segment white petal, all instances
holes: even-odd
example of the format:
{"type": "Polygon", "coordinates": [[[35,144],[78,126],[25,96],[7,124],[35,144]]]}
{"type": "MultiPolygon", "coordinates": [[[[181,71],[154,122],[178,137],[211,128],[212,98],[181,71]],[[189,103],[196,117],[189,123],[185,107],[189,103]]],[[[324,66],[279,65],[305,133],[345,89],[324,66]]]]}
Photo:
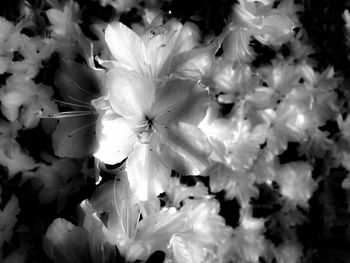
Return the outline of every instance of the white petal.
{"type": "Polygon", "coordinates": [[[134,191],[136,196],[142,201],[148,200],[150,198],[158,195],[163,192],[168,179],[170,175],[170,169],[168,169],[162,164],[157,155],[155,151],[151,148],[149,144],[136,143],[133,151],[127,161],[126,166],[127,171],[131,189],[134,191]]]}
{"type": "Polygon", "coordinates": [[[137,139],[136,135],[133,130],[131,124],[126,120],[122,118],[118,117],[112,117],[108,112],[102,118],[101,122],[102,124],[99,146],[98,151],[93,155],[98,159],[107,164],[115,164],[120,162],[128,156],[132,150],[133,145],[137,139]]]}
{"type": "Polygon", "coordinates": [[[144,120],[145,115],[150,109],[154,99],[155,92],[155,88],[154,83],[149,80],[144,78],[137,74],[122,68],[116,68],[107,74],[106,86],[108,91],[108,98],[111,105],[114,111],[124,117],[124,118],[132,120],[136,122],[144,120]]]}
{"type": "Polygon", "coordinates": [[[154,139],[156,147],[155,147],[162,161],[167,167],[171,168],[184,175],[198,175],[208,167],[210,163],[207,157],[210,155],[211,149],[209,142],[205,134],[197,127],[181,122],[182,123],[177,123],[166,128],[159,128],[160,137],[155,137],[154,139]]]}
{"type": "Polygon", "coordinates": [[[145,64],[145,48],[143,43],[139,36],[129,28],[120,22],[118,22],[108,25],[105,31],[105,39],[108,46],[114,58],[122,64],[131,68],[135,70],[141,74],[145,74],[147,72],[147,68],[145,64]]]}

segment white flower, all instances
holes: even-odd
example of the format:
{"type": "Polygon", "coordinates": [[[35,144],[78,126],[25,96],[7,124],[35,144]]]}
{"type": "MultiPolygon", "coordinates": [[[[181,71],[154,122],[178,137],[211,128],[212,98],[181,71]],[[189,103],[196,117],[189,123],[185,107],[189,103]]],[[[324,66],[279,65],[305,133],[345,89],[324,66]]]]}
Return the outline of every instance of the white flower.
{"type": "Polygon", "coordinates": [[[25,128],[33,128],[37,126],[40,120],[38,112],[42,112],[46,113],[51,112],[57,112],[57,105],[49,99],[53,94],[52,88],[37,84],[25,75],[20,74],[20,75],[15,74],[7,79],[6,84],[0,91],[1,110],[5,117],[10,121],[20,120],[25,128]]]}
{"type": "Polygon", "coordinates": [[[310,165],[306,163],[300,162],[290,163],[282,166],[280,170],[277,173],[275,180],[279,184],[281,188],[281,192],[283,196],[296,203],[303,206],[308,206],[308,201],[316,187],[317,183],[312,179],[311,175],[312,169],[310,165]]]}
{"type": "Polygon", "coordinates": [[[53,36],[57,37],[61,37],[69,39],[76,39],[78,34],[80,33],[80,29],[78,24],[79,20],[79,16],[78,11],[79,11],[79,7],[78,3],[70,0],[65,4],[63,8],[58,6],[57,6],[46,11],[46,14],[51,24],[52,24],[51,29],[53,33],[53,36]]]}
{"type": "Polygon", "coordinates": [[[14,122],[11,124],[1,120],[0,125],[0,165],[6,167],[8,171],[9,178],[11,178],[17,173],[31,170],[37,167],[37,163],[33,159],[33,158],[23,151],[20,146],[16,140],[17,132],[17,128],[18,123],[14,122]]]}
{"type": "MultiPolygon", "coordinates": [[[[139,202],[130,190],[129,182],[123,176],[120,181],[106,183],[100,186],[94,194],[91,200],[91,205],[87,200],[81,205],[86,213],[94,213],[96,219],[101,215],[105,215],[107,219],[99,234],[98,235],[102,234],[104,239],[110,243],[117,246],[120,252],[128,262],[138,260],[145,260],[154,252],[158,250],[167,252],[167,248],[170,238],[176,233],[180,233],[188,231],[188,218],[174,208],[165,208],[160,210],[159,206],[151,213],[145,208],[150,205],[150,201],[143,202],[139,202]]],[[[90,231],[94,230],[89,228],[90,231]]]]}
{"type": "Polygon", "coordinates": [[[184,206],[179,211],[188,217],[189,230],[183,233],[177,233],[173,235],[170,241],[169,248],[171,252],[170,256],[167,258],[173,262],[190,262],[194,263],[207,262],[216,262],[217,258],[216,254],[218,249],[232,234],[232,229],[226,226],[224,218],[218,215],[219,209],[219,205],[217,201],[213,199],[194,199],[192,200],[186,200],[184,206]]]}
{"type": "Polygon", "coordinates": [[[241,214],[241,222],[240,226],[233,230],[233,234],[230,239],[229,239],[220,247],[219,254],[222,259],[221,263],[222,262],[250,262],[255,263],[259,262],[259,257],[263,256],[266,252],[267,248],[267,242],[263,234],[265,230],[264,224],[264,220],[260,219],[254,218],[245,211],[241,214]]]}
{"type": "MultiPolygon", "coordinates": [[[[294,25],[293,21],[286,16],[275,9],[267,8],[261,4],[254,1],[240,0],[238,5],[235,6],[234,11],[234,22],[231,26],[229,35],[224,42],[224,56],[229,59],[234,60],[238,60],[249,61],[253,56],[253,52],[249,46],[250,37],[252,36],[262,43],[275,44],[275,45],[285,42],[292,34],[294,25]]],[[[267,1],[259,1],[266,5],[270,3],[267,1]]]]}
{"type": "Polygon", "coordinates": [[[206,137],[200,129],[195,126],[203,118],[208,100],[207,92],[197,87],[192,80],[171,80],[159,83],[156,90],[155,83],[135,73],[122,68],[116,68],[108,73],[106,83],[107,95],[92,102],[102,113],[101,126],[98,136],[99,148],[94,156],[108,164],[119,163],[128,156],[126,168],[131,186],[141,200],[145,200],[149,197],[163,192],[172,168],[183,174],[198,174],[205,169],[208,164],[208,157],[210,151],[210,147],[206,137]]]}
{"type": "Polygon", "coordinates": [[[199,126],[208,137],[213,149],[210,158],[215,161],[221,162],[232,168],[235,171],[244,171],[250,168],[254,161],[260,149],[260,144],[264,143],[267,135],[267,125],[263,124],[257,125],[253,128],[248,120],[244,120],[239,117],[231,120],[229,119],[207,117],[211,114],[208,110],[208,116],[201,122],[199,126]]]}
{"type": "Polygon", "coordinates": [[[211,64],[215,52],[218,47],[215,41],[207,47],[199,48],[195,49],[197,42],[196,29],[191,25],[187,24],[183,25],[179,22],[173,19],[166,23],[152,28],[140,36],[120,22],[116,22],[107,26],[105,33],[105,39],[112,54],[116,60],[115,64],[123,66],[133,70],[146,77],[154,79],[166,77],[172,74],[187,77],[198,78],[208,70],[211,64]]]}

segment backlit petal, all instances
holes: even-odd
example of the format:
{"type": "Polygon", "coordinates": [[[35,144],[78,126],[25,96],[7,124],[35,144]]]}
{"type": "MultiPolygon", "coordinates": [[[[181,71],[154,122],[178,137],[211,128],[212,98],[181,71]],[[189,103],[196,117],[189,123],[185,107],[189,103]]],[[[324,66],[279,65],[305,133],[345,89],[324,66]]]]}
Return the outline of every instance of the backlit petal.
{"type": "Polygon", "coordinates": [[[128,67],[137,71],[138,73],[143,74],[147,72],[145,53],[145,48],[143,43],[139,36],[133,31],[129,28],[120,22],[117,22],[112,24],[108,25],[105,31],[105,39],[108,46],[114,58],[122,64],[128,67]]]}
{"type": "Polygon", "coordinates": [[[170,176],[170,169],[166,168],[161,162],[156,152],[152,148],[149,144],[135,143],[134,149],[132,153],[129,157],[126,164],[126,169],[127,171],[131,189],[140,200],[144,201],[149,199],[149,197],[153,197],[158,195],[164,191],[167,181],[170,176]]]}
{"type": "Polygon", "coordinates": [[[114,111],[119,114],[124,118],[132,120],[136,122],[144,120],[146,114],[150,109],[154,99],[155,90],[154,83],[133,72],[127,70],[122,68],[116,68],[107,74],[106,86],[108,91],[108,98],[111,105],[114,111]]]}
{"type": "Polygon", "coordinates": [[[137,139],[136,135],[132,128],[132,126],[129,121],[107,112],[102,118],[101,123],[101,134],[99,140],[99,147],[97,151],[94,156],[102,161],[107,164],[115,164],[120,162],[128,156],[132,150],[133,145],[137,139]]]}

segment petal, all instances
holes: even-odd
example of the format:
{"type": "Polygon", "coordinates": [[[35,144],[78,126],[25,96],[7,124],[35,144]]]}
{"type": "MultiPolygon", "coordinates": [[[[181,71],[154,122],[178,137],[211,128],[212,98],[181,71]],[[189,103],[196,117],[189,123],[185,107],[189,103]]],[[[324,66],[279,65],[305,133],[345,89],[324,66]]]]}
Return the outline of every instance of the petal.
{"type": "Polygon", "coordinates": [[[170,175],[170,169],[166,168],[161,162],[156,152],[151,148],[149,144],[136,143],[133,151],[127,161],[126,166],[127,171],[131,189],[135,194],[141,201],[145,201],[164,192],[164,190],[170,175]]]}
{"type": "Polygon", "coordinates": [[[132,238],[136,230],[136,229],[140,211],[137,203],[138,201],[132,193],[130,189],[130,186],[125,173],[117,180],[107,182],[98,187],[91,199],[91,204],[98,214],[103,214],[108,215],[107,223],[108,229],[113,236],[117,233],[121,233],[132,238]]]}
{"type": "Polygon", "coordinates": [[[205,252],[203,252],[203,248],[191,240],[188,240],[180,234],[181,235],[177,234],[171,238],[170,242],[170,246],[172,250],[172,258],[173,256],[175,262],[190,263],[198,263],[203,262],[205,261],[204,256],[205,256],[205,252]]]}
{"type": "Polygon", "coordinates": [[[94,151],[95,143],[94,124],[96,120],[96,116],[80,116],[78,117],[64,118],[60,119],[55,131],[53,132],[52,137],[52,143],[55,154],[60,157],[79,158],[84,157],[90,154],[94,151]]]}
{"type": "Polygon", "coordinates": [[[132,120],[136,122],[144,120],[145,116],[150,109],[154,99],[155,87],[153,82],[137,74],[122,68],[117,68],[107,73],[106,86],[108,91],[108,98],[111,105],[114,111],[124,117],[124,118],[132,120]]]}
{"type": "Polygon", "coordinates": [[[171,20],[165,24],[154,27],[142,37],[146,47],[148,63],[151,67],[151,72],[153,77],[160,77],[167,76],[174,71],[173,62],[177,55],[193,48],[197,39],[195,29],[191,27],[187,24],[183,25],[179,22],[175,20],[171,20]]]}
{"type": "Polygon", "coordinates": [[[185,232],[189,231],[190,225],[188,224],[188,220],[187,216],[182,213],[178,212],[174,207],[167,209],[163,209],[158,213],[146,217],[141,220],[138,226],[138,231],[135,237],[135,240],[141,240],[146,242],[149,249],[150,254],[158,250],[162,251],[167,252],[167,248],[170,240],[173,235],[177,233],[185,232]]]}
{"type": "Polygon", "coordinates": [[[146,62],[145,55],[145,48],[143,43],[139,36],[133,31],[130,28],[119,22],[108,25],[105,31],[105,40],[114,58],[122,64],[126,66],[137,71],[137,72],[146,76],[147,70],[145,63],[146,62]]]}
{"type": "Polygon", "coordinates": [[[87,262],[91,262],[88,241],[87,242],[88,233],[83,228],[77,227],[68,221],[62,218],[56,218],[49,227],[46,233],[43,241],[43,245],[44,249],[48,256],[56,262],[71,263],[87,262]]]}
{"type": "Polygon", "coordinates": [[[154,105],[152,107],[152,114],[156,119],[156,123],[162,125],[166,125],[170,122],[180,121],[183,122],[196,125],[203,119],[206,113],[206,109],[209,104],[209,99],[208,92],[196,86],[196,82],[191,80],[186,80],[176,79],[170,81],[163,87],[157,91],[154,105]]]}
{"type": "Polygon", "coordinates": [[[99,159],[103,162],[107,164],[114,164],[119,163],[129,155],[132,150],[132,148],[137,139],[136,135],[132,127],[132,123],[122,118],[118,117],[110,112],[106,112],[101,121],[101,125],[102,125],[99,138],[99,147],[97,151],[94,156],[99,159]]]}
{"type": "Polygon", "coordinates": [[[210,69],[215,57],[215,54],[219,47],[219,41],[215,40],[207,46],[202,47],[190,50],[179,55],[175,57],[174,61],[173,70],[180,76],[184,78],[199,79],[210,69]]]}
{"type": "MultiPolygon", "coordinates": [[[[116,262],[116,251],[115,246],[108,242],[104,231],[106,229],[103,223],[98,216],[98,215],[90,203],[86,200],[85,200],[79,205],[83,211],[85,215],[84,219],[83,224],[84,229],[88,232],[86,239],[88,240],[92,262],[96,263],[109,262],[116,262]]],[[[113,202],[112,197],[107,201],[113,202]]]]}
{"type": "Polygon", "coordinates": [[[282,39],[286,39],[291,36],[293,32],[294,24],[292,20],[285,16],[279,15],[272,15],[264,17],[264,18],[262,27],[257,29],[253,29],[254,31],[256,30],[256,32],[257,36],[255,36],[258,40],[264,43],[271,43],[275,44],[278,42],[280,42],[284,40],[282,39]]]}
{"type": "Polygon", "coordinates": [[[99,82],[96,77],[94,72],[90,70],[87,66],[71,61],[63,61],[59,71],[55,75],[54,83],[58,88],[61,95],[65,102],[72,103],[70,106],[77,109],[81,110],[82,107],[71,105],[73,104],[82,106],[86,108],[86,104],[90,104],[91,100],[96,99],[99,95],[99,82]]]}
{"type": "Polygon", "coordinates": [[[184,123],[178,123],[159,131],[160,137],[155,137],[155,141],[156,150],[164,164],[171,169],[173,169],[182,174],[193,175],[198,175],[210,165],[208,158],[211,150],[209,142],[205,134],[197,127],[184,123]]]}
{"type": "Polygon", "coordinates": [[[242,61],[247,63],[251,61],[252,60],[254,56],[254,52],[250,46],[249,45],[250,38],[251,36],[250,31],[245,30],[245,28],[237,28],[229,34],[229,36],[225,39],[223,43],[224,57],[229,60],[236,60],[240,62],[242,61]]]}

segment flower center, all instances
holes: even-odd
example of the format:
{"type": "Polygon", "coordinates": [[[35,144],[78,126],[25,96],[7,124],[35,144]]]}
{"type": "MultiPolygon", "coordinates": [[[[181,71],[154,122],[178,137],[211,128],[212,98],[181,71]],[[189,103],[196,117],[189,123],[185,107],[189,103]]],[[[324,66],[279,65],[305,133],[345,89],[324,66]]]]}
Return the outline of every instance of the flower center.
{"type": "Polygon", "coordinates": [[[137,137],[140,143],[146,144],[150,144],[149,143],[154,132],[152,119],[151,119],[146,116],[144,121],[140,123],[140,128],[139,128],[137,133],[137,137]]]}

